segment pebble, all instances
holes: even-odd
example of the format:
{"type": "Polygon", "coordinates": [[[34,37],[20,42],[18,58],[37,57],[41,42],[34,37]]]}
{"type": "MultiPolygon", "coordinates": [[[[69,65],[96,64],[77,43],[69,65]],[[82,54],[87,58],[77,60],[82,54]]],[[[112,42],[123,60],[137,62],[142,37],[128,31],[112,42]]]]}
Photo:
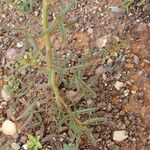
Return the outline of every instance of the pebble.
{"type": "Polygon", "coordinates": [[[90,107],[93,103],[94,102],[90,99],[88,99],[87,102],[88,107],[90,107]]]}
{"type": "Polygon", "coordinates": [[[107,35],[104,35],[106,36],[101,37],[96,40],[96,44],[99,49],[104,48],[106,45],[108,41],[108,38],[111,36],[107,35]]]}
{"type": "Polygon", "coordinates": [[[133,61],[135,64],[139,64],[140,61],[138,56],[136,55],[134,55],[133,60],[133,61]]]}
{"type": "Polygon", "coordinates": [[[19,150],[20,148],[19,144],[18,144],[14,142],[14,143],[11,144],[11,148],[14,150],[19,150]]]}
{"type": "Polygon", "coordinates": [[[124,85],[124,83],[119,81],[116,81],[115,85],[114,85],[117,90],[119,91],[124,85]]]}
{"type": "Polygon", "coordinates": [[[16,126],[16,124],[11,121],[7,119],[8,120],[5,120],[2,124],[2,131],[5,135],[9,135],[13,136],[17,131],[16,126]]]}
{"type": "Polygon", "coordinates": [[[89,36],[90,35],[93,33],[93,28],[88,28],[87,33],[88,31],[89,36]]]}
{"type": "Polygon", "coordinates": [[[107,61],[107,65],[112,66],[113,62],[113,61],[110,57],[107,61]]]}
{"type": "Polygon", "coordinates": [[[19,56],[20,51],[19,50],[15,48],[12,48],[8,50],[6,54],[6,58],[12,61],[16,60],[19,56]]]}
{"type": "Polygon", "coordinates": [[[25,144],[22,146],[24,150],[28,150],[27,144],[25,144]]]}
{"type": "Polygon", "coordinates": [[[128,135],[126,130],[117,130],[119,131],[114,131],[113,136],[113,140],[115,141],[120,142],[128,138],[128,135]]]}
{"type": "Polygon", "coordinates": [[[122,62],[122,64],[125,63],[126,58],[125,57],[124,55],[120,55],[118,58],[118,62],[119,60],[121,64],[122,62]]]}
{"type": "Polygon", "coordinates": [[[115,6],[112,6],[108,8],[112,9],[111,10],[111,12],[116,14],[120,13],[124,13],[126,11],[123,9],[119,8],[115,6]]]}
{"type": "Polygon", "coordinates": [[[23,136],[21,136],[20,141],[21,143],[25,144],[27,140],[27,137],[23,136]]]}
{"type": "Polygon", "coordinates": [[[113,67],[109,66],[106,66],[105,68],[105,72],[108,73],[113,73],[113,67]]]}
{"type": "Polygon", "coordinates": [[[19,41],[21,42],[17,42],[17,46],[18,48],[22,48],[23,46],[23,42],[19,41]]]}

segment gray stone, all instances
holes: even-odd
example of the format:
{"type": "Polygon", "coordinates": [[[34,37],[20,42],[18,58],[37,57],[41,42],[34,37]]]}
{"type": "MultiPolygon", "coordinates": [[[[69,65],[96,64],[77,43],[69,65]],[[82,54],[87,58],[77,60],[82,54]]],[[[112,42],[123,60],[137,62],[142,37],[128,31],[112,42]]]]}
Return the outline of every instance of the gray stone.
{"type": "Polygon", "coordinates": [[[116,14],[120,13],[124,13],[126,11],[123,9],[119,8],[115,6],[112,6],[108,8],[112,9],[111,10],[111,12],[116,14]]]}
{"type": "Polygon", "coordinates": [[[106,66],[105,68],[105,72],[108,73],[113,73],[113,67],[109,66],[106,66]]]}
{"type": "Polygon", "coordinates": [[[11,144],[11,148],[14,150],[19,150],[20,149],[20,145],[14,142],[14,143],[11,144]]]}

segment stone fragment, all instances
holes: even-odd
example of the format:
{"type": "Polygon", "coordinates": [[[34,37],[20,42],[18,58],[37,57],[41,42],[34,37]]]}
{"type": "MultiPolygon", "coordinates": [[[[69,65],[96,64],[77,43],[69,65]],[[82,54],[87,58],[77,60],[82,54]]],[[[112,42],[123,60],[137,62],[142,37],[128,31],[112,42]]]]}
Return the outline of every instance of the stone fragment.
{"type": "Polygon", "coordinates": [[[115,141],[120,142],[128,138],[128,135],[126,130],[117,130],[119,131],[114,131],[113,136],[113,140],[115,141]]]}
{"type": "Polygon", "coordinates": [[[124,83],[119,81],[116,81],[115,85],[113,86],[119,91],[124,85],[124,83]]]}
{"type": "Polygon", "coordinates": [[[16,125],[16,124],[11,121],[7,119],[8,120],[5,120],[2,124],[2,131],[5,135],[9,135],[12,136],[17,132],[16,125]]]}

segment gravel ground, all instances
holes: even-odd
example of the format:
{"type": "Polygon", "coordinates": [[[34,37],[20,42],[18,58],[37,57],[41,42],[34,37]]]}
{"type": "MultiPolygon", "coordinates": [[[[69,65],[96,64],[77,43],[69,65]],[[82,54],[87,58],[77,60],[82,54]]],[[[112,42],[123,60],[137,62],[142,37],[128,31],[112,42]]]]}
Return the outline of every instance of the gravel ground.
{"type": "MultiPolygon", "coordinates": [[[[54,38],[54,48],[65,55],[69,53],[75,53],[70,64],[73,66],[80,55],[85,55],[92,46],[95,52],[103,47],[109,49],[106,55],[100,58],[100,60],[87,71],[85,75],[88,83],[90,83],[97,95],[96,97],[83,101],[82,105],[89,107],[90,106],[97,106],[100,110],[93,115],[106,117],[108,118],[108,122],[89,128],[93,132],[97,142],[97,147],[93,147],[84,134],[79,148],[82,150],[150,150],[150,67],[150,12],[142,8],[137,11],[139,12],[126,13],[122,2],[118,0],[79,0],[73,9],[68,16],[69,19],[77,19],[77,22],[74,28],[69,29],[68,39],[62,47],[60,44],[60,39],[55,37],[54,38]],[[91,83],[92,75],[97,75],[98,79],[95,83],[91,83]]],[[[39,25],[40,7],[37,6],[33,13],[28,14],[24,14],[15,10],[2,1],[0,19],[0,79],[0,91],[3,86],[3,78],[14,66],[10,66],[6,58],[7,51],[11,48],[16,48],[21,49],[23,40],[22,39],[22,35],[11,31],[6,31],[6,29],[10,27],[23,28],[25,29],[29,27],[35,36],[39,31],[40,27],[39,25]]],[[[22,131],[11,138],[7,137],[0,133],[0,147],[8,145],[8,150],[18,147],[18,150],[24,149],[23,146],[26,142],[28,133],[32,133],[37,135],[41,134],[43,126],[47,129],[42,136],[45,138],[50,132],[52,122],[46,119],[47,115],[42,113],[43,125],[39,128],[31,129],[27,128],[22,131]]],[[[0,125],[7,118],[13,120],[24,111],[24,106],[17,100],[7,102],[0,98],[0,125]]],[[[45,145],[45,149],[56,149],[56,143],[49,141],[43,140],[43,144],[45,145]]],[[[32,70],[27,72],[30,77],[34,77],[36,70],[32,70]]],[[[41,82],[47,82],[43,76],[38,76],[37,81],[40,77],[41,82]]],[[[17,124],[22,125],[24,119],[17,124]]],[[[62,1],[62,5],[66,4],[66,1],[62,1]]],[[[36,117],[31,121],[36,122],[36,117]]],[[[44,108],[49,108],[49,106],[44,106],[44,108]]],[[[0,148],[0,150],[4,150],[4,148],[0,148]]],[[[30,95],[27,96],[29,99],[30,95]]]]}

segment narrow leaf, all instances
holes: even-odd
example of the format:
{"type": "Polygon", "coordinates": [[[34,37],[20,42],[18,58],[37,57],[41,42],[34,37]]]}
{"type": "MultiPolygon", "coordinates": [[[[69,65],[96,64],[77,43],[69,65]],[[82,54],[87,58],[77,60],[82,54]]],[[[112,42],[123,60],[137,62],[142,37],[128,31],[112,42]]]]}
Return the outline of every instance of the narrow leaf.
{"type": "Polygon", "coordinates": [[[100,117],[102,118],[96,117],[98,118],[93,118],[85,121],[84,124],[87,125],[96,125],[101,123],[107,120],[105,119],[107,118],[100,117]]]}
{"type": "Polygon", "coordinates": [[[62,21],[58,20],[59,28],[60,26],[60,31],[62,42],[66,41],[65,40],[66,35],[66,31],[64,23],[62,21]]]}
{"type": "Polygon", "coordinates": [[[96,111],[97,110],[99,109],[97,108],[89,108],[87,109],[77,110],[74,112],[72,112],[73,114],[78,115],[91,113],[96,111]]]}
{"type": "Polygon", "coordinates": [[[28,138],[30,142],[36,143],[36,138],[35,138],[31,135],[29,133],[28,138]]]}
{"type": "Polygon", "coordinates": [[[68,3],[66,7],[65,7],[61,13],[61,16],[64,16],[73,6],[76,1],[77,0],[71,0],[70,3],[68,3]]]}
{"type": "Polygon", "coordinates": [[[94,146],[96,146],[96,142],[94,137],[88,128],[86,128],[85,131],[89,139],[94,146]]]}

